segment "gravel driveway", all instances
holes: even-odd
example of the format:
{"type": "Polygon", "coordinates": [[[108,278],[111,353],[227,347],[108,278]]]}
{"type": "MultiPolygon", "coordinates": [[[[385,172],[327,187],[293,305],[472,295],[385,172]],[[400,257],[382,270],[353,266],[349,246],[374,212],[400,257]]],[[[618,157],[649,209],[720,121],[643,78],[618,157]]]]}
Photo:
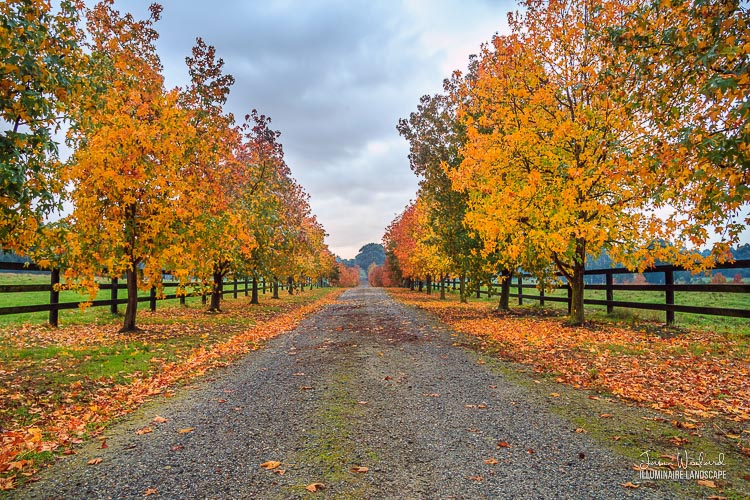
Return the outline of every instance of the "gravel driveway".
{"type": "Polygon", "coordinates": [[[374,498],[658,498],[662,493],[648,489],[629,490],[620,484],[638,480],[629,460],[612,455],[546,409],[543,401],[504,379],[490,361],[481,360],[474,352],[455,346],[456,334],[428,319],[424,313],[397,304],[381,289],[363,287],[347,291],[337,303],[306,319],[296,330],[269,341],[264,348],[195,387],[179,391],[176,397],[149,404],[108,431],[105,449],[99,440],[88,444],[77,454],[63,459],[33,485],[15,493],[22,498],[198,498],[288,498],[293,497],[374,498]],[[312,494],[304,488],[312,483],[324,483],[325,489],[312,494]],[[266,461],[281,462],[272,471],[259,467],[266,461]],[[148,426],[153,432],[135,433],[148,426]],[[153,422],[157,414],[167,422],[153,422]]]}

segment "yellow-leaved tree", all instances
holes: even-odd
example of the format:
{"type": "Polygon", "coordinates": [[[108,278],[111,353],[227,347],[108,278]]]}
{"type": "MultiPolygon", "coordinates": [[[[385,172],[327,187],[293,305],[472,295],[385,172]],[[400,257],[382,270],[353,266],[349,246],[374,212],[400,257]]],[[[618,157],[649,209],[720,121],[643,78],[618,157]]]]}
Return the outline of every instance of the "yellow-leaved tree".
{"type": "Polygon", "coordinates": [[[179,209],[192,195],[180,171],[185,162],[184,145],[190,141],[191,127],[186,113],[178,104],[178,91],[164,91],[160,62],[153,44],[158,36],[152,24],[160,18],[161,6],[151,5],[151,19],[138,21],[130,14],[122,15],[112,7],[111,0],[96,5],[88,14],[88,30],[91,36],[90,47],[96,70],[90,92],[77,103],[69,136],[76,149],[64,172],[64,180],[74,188],[70,196],[75,207],[68,219],[70,227],[68,246],[70,257],[66,271],[68,279],[95,288],[94,277],[104,271],[113,277],[127,275],[127,305],[122,331],[136,330],[137,290],[161,284],[162,258],[167,249],[179,244],[180,233],[174,226],[181,216],[179,209]]]}
{"type": "Polygon", "coordinates": [[[585,0],[524,1],[525,13],[509,16],[513,34],[497,38],[482,51],[474,79],[467,79],[459,115],[466,123],[468,136],[460,169],[451,173],[454,187],[469,192],[468,225],[478,232],[488,250],[504,252],[526,269],[540,271],[552,262],[569,283],[572,290],[570,321],[578,325],[584,321],[584,270],[587,256],[606,248],[615,259],[626,260],[634,254],[634,249],[648,245],[661,232],[661,226],[647,209],[649,189],[637,176],[641,132],[600,75],[607,69],[606,55],[613,49],[604,37],[596,36],[623,13],[618,2],[595,3],[585,0]]]}

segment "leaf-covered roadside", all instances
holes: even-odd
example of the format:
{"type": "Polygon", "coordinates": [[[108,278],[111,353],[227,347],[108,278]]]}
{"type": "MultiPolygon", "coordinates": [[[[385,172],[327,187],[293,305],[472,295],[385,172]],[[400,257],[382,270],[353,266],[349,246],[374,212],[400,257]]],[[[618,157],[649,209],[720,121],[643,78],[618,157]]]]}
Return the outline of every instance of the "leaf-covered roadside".
{"type": "Polygon", "coordinates": [[[400,289],[389,289],[390,293],[400,301],[429,311],[456,330],[492,342],[502,358],[533,366],[536,372],[555,374],[557,382],[571,384],[575,387],[602,390],[660,411],[670,416],[676,426],[692,429],[700,428],[705,420],[718,417],[745,429],[734,439],[741,451],[750,457],[750,370],[750,339],[739,336],[733,337],[711,332],[689,332],[673,336],[660,336],[644,330],[627,329],[604,324],[590,324],[580,327],[567,327],[560,319],[531,316],[498,315],[485,303],[460,304],[455,300],[444,300],[400,289]]]}
{"type": "Polygon", "coordinates": [[[223,314],[207,314],[196,308],[169,308],[153,314],[145,331],[131,334],[118,333],[115,324],[99,326],[74,326],[54,330],[43,327],[19,327],[0,331],[0,490],[8,490],[33,479],[38,468],[56,455],[75,453],[75,447],[87,438],[96,435],[113,419],[129,412],[148,399],[161,395],[169,398],[175,386],[202,375],[214,368],[226,366],[233,360],[259,347],[261,342],[293,328],[305,317],[335,300],[341,291],[319,289],[296,296],[286,296],[271,305],[250,306],[247,299],[225,301],[223,314]],[[87,372],[107,375],[93,378],[87,372]]]}

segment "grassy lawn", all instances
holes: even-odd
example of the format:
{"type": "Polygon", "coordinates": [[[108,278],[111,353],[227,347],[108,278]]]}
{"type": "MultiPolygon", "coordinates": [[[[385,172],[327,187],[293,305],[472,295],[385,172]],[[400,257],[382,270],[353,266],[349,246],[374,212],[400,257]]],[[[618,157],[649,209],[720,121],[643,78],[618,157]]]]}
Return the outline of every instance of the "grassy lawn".
{"type": "MultiPolygon", "coordinates": [[[[103,306],[80,309],[67,309],[59,311],[59,325],[67,325],[106,324],[113,320],[113,316],[109,311],[109,306],[103,306]]],[[[17,292],[13,293],[0,293],[0,307],[7,307],[33,305],[43,305],[49,303],[49,292],[17,292]]],[[[50,281],[49,273],[24,273],[0,272],[0,285],[49,285],[50,281]]],[[[43,324],[48,322],[49,312],[44,312],[25,313],[0,316],[0,327],[27,323],[32,324],[43,324]]],[[[90,300],[88,294],[65,290],[60,292],[59,303],[76,302],[84,302],[90,300]]],[[[157,308],[174,306],[179,304],[179,299],[158,300],[157,308]]],[[[100,290],[94,300],[109,300],[111,296],[111,290],[100,290]]],[[[200,307],[201,303],[200,297],[186,297],[187,305],[200,307]]],[[[226,283],[225,288],[225,298],[232,299],[233,283],[226,283]]],[[[238,295],[244,295],[244,282],[238,282],[238,295]]],[[[118,299],[123,299],[127,297],[125,289],[119,289],[118,294],[118,299]]],[[[147,310],[149,306],[147,302],[139,302],[139,310],[147,310]]],[[[164,290],[164,294],[175,294],[175,288],[171,287],[164,290]]],[[[148,297],[150,292],[141,290],[138,297],[148,297]]],[[[120,280],[120,286],[126,285],[126,280],[120,280]]],[[[119,305],[120,311],[124,310],[124,304],[119,305]]],[[[102,283],[109,283],[109,279],[103,279],[102,283]]],[[[267,294],[271,292],[268,288],[267,294]]]]}
{"type": "MultiPolygon", "coordinates": [[[[743,318],[726,317],[676,312],[674,327],[699,330],[750,335],[750,320],[743,318]]],[[[615,307],[612,314],[607,314],[606,306],[590,305],[586,304],[585,308],[587,320],[622,323],[634,326],[641,324],[665,323],[667,314],[663,311],[615,307]]],[[[693,306],[744,309],[750,310],[750,294],[709,292],[675,292],[675,304],[693,306]]],[[[614,301],[620,301],[665,304],[665,292],[614,290],[614,301]]],[[[510,306],[514,308],[546,310],[551,313],[564,314],[567,310],[567,303],[546,301],[542,309],[538,300],[523,298],[523,305],[519,306],[517,297],[511,297],[510,306]]],[[[480,300],[476,298],[476,293],[470,295],[470,300],[487,302],[496,304],[499,300],[499,286],[493,288],[494,297],[488,298],[486,294],[487,287],[482,287],[483,292],[480,300]]],[[[606,292],[602,290],[585,290],[584,299],[606,300],[606,292]]],[[[567,290],[555,290],[551,292],[545,292],[545,298],[552,297],[567,298],[567,290]]],[[[538,289],[524,288],[523,293],[529,295],[539,295],[538,289]]],[[[515,286],[510,289],[512,294],[518,291],[515,286]]],[[[450,293],[458,293],[449,289],[450,293]]]]}
{"type": "Polygon", "coordinates": [[[0,487],[12,479],[14,485],[20,485],[41,465],[54,459],[54,455],[69,450],[83,439],[97,434],[114,418],[130,411],[147,398],[160,394],[170,395],[170,389],[259,347],[264,340],[294,326],[300,319],[336,296],[333,288],[312,289],[295,295],[280,292],[280,300],[272,299],[270,293],[260,296],[261,305],[251,305],[249,297],[225,295],[220,313],[207,313],[199,298],[190,298],[184,307],[176,300],[159,301],[156,312],[149,312],[147,304],[141,303],[136,321],[142,330],[134,333],[119,333],[122,316],[110,314],[108,307],[91,308],[84,311],[73,310],[59,329],[45,325],[46,316],[25,322],[18,318],[24,315],[7,316],[17,321],[0,325],[0,437],[0,487]]]}

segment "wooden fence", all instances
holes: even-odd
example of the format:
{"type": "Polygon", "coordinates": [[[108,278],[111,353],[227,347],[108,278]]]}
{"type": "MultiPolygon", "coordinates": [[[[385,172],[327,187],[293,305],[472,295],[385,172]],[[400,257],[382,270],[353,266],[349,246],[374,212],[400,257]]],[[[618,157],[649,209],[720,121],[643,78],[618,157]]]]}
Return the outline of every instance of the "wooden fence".
{"type": "MultiPolygon", "coordinates": [[[[667,325],[674,323],[676,312],[731,317],[750,318],[750,309],[744,309],[723,307],[697,306],[675,304],[675,292],[686,292],[703,293],[710,292],[733,293],[750,293],[750,284],[744,283],[700,284],[687,284],[675,283],[675,273],[686,270],[680,266],[658,265],[643,272],[646,273],[663,273],[663,284],[616,284],[614,277],[618,275],[636,275],[632,270],[621,268],[586,270],[585,276],[604,276],[605,284],[585,284],[585,290],[605,290],[605,299],[584,299],[584,304],[606,306],[607,312],[611,314],[615,307],[648,310],[665,311],[667,325]],[[615,300],[616,291],[636,291],[665,292],[665,303],[649,303],[615,300]]],[[[513,277],[511,298],[517,298],[519,305],[523,305],[524,299],[536,301],[543,305],[547,302],[566,302],[570,311],[571,303],[571,288],[566,284],[554,288],[567,290],[567,297],[557,297],[545,295],[544,290],[539,291],[530,274],[521,273],[513,277]],[[537,290],[536,294],[524,293],[528,289],[537,290]]],[[[750,269],[750,260],[736,260],[738,261],[718,265],[709,271],[717,271],[727,269],[750,269]]],[[[482,294],[490,296],[497,295],[492,288],[500,286],[494,283],[487,291],[475,286],[471,287],[479,298],[482,294]]],[[[457,279],[450,279],[441,285],[451,287],[455,290],[458,283],[457,279]]]]}
{"type": "MultiPolygon", "coordinates": [[[[9,293],[49,292],[49,300],[45,303],[28,305],[0,307],[0,316],[6,315],[49,311],[49,325],[58,326],[59,310],[78,308],[80,304],[85,303],[93,307],[100,307],[109,306],[112,313],[117,313],[117,305],[128,303],[126,297],[120,298],[119,291],[127,289],[127,285],[114,278],[108,283],[99,284],[99,290],[110,290],[110,298],[105,300],[60,302],[60,291],[54,286],[60,283],[60,270],[44,270],[32,264],[16,263],[0,263],[0,277],[5,272],[35,272],[49,274],[50,284],[0,285],[0,294],[9,293]]],[[[241,294],[248,295],[252,289],[250,278],[239,279],[235,278],[224,282],[222,295],[232,294],[235,299],[241,294]]],[[[138,302],[149,302],[150,311],[156,311],[156,301],[180,298],[181,305],[185,303],[185,295],[173,293],[157,297],[156,288],[152,287],[148,296],[138,297],[138,302]]],[[[258,283],[258,290],[264,294],[272,288],[272,283],[262,279],[258,283]]],[[[179,284],[175,282],[164,282],[163,289],[177,288],[179,284]]],[[[279,288],[284,289],[288,287],[287,283],[279,282],[279,288]]],[[[188,293],[187,296],[200,296],[200,294],[188,293]]]]}

